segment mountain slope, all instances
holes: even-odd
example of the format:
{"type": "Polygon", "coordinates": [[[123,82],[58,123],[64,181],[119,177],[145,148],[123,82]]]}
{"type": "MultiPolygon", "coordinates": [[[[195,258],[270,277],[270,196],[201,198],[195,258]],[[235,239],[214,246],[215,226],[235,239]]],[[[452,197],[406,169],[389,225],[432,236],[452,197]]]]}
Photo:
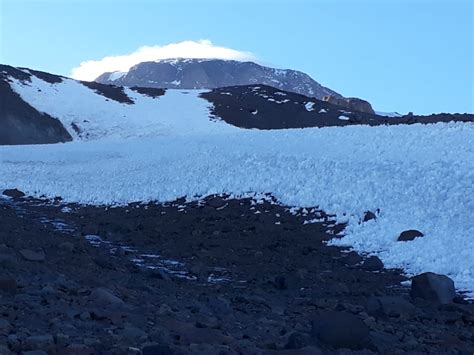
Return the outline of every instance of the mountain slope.
{"type": "Polygon", "coordinates": [[[11,87],[13,80],[19,80],[25,82],[30,81],[30,74],[24,71],[8,66],[0,65],[0,144],[21,144],[52,143],[63,142],[72,140],[71,136],[63,126],[60,121],[46,113],[39,112],[38,110],[23,100],[18,93],[14,91],[11,87]]]}
{"type": "Polygon", "coordinates": [[[73,140],[91,140],[109,138],[153,137],[167,135],[186,135],[192,133],[227,133],[241,128],[276,129],[359,125],[388,125],[452,121],[473,121],[474,115],[448,115],[387,117],[347,109],[332,103],[263,85],[253,85],[235,86],[205,90],[166,89],[133,87],[122,87],[94,82],[83,82],[52,74],[21,68],[2,66],[0,81],[0,144],[58,143],[73,140]]]}
{"type": "Polygon", "coordinates": [[[338,93],[321,85],[306,74],[299,71],[278,69],[262,66],[252,62],[242,62],[230,60],[206,59],[170,59],[153,62],[145,62],[137,64],[126,73],[120,72],[104,73],[95,80],[100,83],[127,86],[158,87],[163,88],[194,89],[209,89],[228,86],[241,85],[253,85],[258,84],[272,86],[282,90],[293,92],[320,99],[326,96],[343,97],[338,93]]]}

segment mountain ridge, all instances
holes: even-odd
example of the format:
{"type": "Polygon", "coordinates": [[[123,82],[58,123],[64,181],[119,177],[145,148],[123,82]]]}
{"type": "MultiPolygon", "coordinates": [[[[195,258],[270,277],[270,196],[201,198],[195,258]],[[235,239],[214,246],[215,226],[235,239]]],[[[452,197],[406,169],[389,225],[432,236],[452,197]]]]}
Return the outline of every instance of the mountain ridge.
{"type": "Polygon", "coordinates": [[[474,115],[442,114],[427,116],[406,115],[392,118],[346,108],[329,101],[324,101],[264,85],[242,85],[203,90],[166,89],[146,87],[125,87],[94,82],[86,82],[31,69],[0,65],[0,144],[39,144],[65,142],[73,140],[90,140],[109,137],[124,138],[202,132],[208,133],[250,128],[268,130],[279,129],[359,125],[390,125],[455,121],[474,122],[474,115]]]}
{"type": "Polygon", "coordinates": [[[321,99],[325,96],[330,96],[342,98],[341,94],[322,85],[305,73],[300,71],[289,69],[279,69],[261,65],[251,61],[243,61],[216,59],[208,59],[173,58],[161,60],[141,62],[135,65],[127,72],[106,72],[94,80],[100,83],[127,86],[155,87],[185,89],[210,89],[227,86],[260,84],[272,86],[280,89],[321,99]]]}

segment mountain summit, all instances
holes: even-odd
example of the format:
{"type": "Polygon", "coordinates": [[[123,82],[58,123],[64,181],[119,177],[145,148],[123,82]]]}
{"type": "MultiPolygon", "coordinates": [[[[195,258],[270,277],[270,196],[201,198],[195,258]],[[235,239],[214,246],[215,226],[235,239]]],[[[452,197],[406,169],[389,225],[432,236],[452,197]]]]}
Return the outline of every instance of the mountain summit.
{"type": "Polygon", "coordinates": [[[112,84],[122,86],[134,86],[184,89],[210,89],[229,86],[242,85],[253,85],[258,84],[271,86],[279,89],[296,93],[322,100],[326,96],[342,98],[342,95],[320,84],[303,72],[287,69],[279,69],[263,66],[250,61],[244,62],[232,60],[210,59],[193,59],[175,58],[149,62],[143,62],[134,66],[127,72],[107,72],[99,76],[95,81],[104,84],[112,84]]]}

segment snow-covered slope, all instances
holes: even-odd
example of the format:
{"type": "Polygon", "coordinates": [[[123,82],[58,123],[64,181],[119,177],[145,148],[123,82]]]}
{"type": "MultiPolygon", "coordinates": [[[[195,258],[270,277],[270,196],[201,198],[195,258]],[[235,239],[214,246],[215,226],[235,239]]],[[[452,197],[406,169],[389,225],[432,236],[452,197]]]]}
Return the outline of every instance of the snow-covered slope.
{"type": "Polygon", "coordinates": [[[31,80],[27,82],[13,79],[11,85],[14,90],[27,102],[41,112],[45,112],[61,121],[71,136],[75,139],[119,138],[153,136],[176,134],[187,134],[193,132],[204,132],[208,133],[232,130],[232,127],[220,121],[212,122],[209,117],[209,103],[197,96],[203,91],[195,90],[186,91],[180,90],[169,90],[162,96],[155,98],[139,93],[129,88],[124,88],[124,93],[134,103],[126,103],[113,100],[99,94],[80,82],[64,78],[60,83],[49,83],[35,76],[31,76],[31,80]]]}

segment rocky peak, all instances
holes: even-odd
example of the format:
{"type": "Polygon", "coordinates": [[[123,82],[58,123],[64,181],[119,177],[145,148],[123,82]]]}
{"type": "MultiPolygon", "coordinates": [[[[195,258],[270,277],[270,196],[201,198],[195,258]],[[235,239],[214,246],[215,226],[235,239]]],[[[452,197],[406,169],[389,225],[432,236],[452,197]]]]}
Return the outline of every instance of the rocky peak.
{"type": "Polygon", "coordinates": [[[176,58],[140,63],[134,66],[127,72],[107,72],[98,77],[95,81],[105,84],[111,84],[125,86],[132,86],[187,89],[210,89],[227,86],[260,84],[272,86],[279,89],[321,99],[328,95],[335,97],[342,98],[340,94],[320,84],[303,72],[287,69],[279,69],[263,66],[253,62],[243,62],[231,60],[211,59],[195,59],[176,58]]]}

